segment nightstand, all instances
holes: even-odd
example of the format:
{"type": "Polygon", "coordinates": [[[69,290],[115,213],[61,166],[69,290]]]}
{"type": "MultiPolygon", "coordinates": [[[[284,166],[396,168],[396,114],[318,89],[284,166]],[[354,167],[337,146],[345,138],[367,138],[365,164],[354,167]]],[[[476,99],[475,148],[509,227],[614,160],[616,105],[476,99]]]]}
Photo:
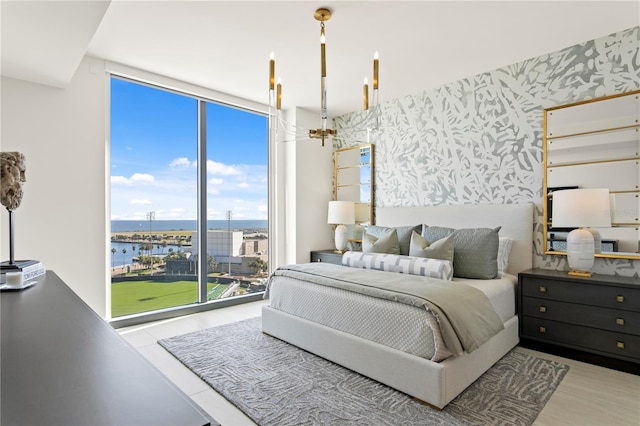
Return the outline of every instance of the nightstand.
{"type": "Polygon", "coordinates": [[[640,278],[600,275],[595,274],[588,278],[568,276],[566,272],[535,269],[518,274],[518,307],[521,339],[564,347],[619,360],[640,364],[640,278]]]}
{"type": "Polygon", "coordinates": [[[331,263],[339,265],[342,265],[342,253],[335,250],[317,250],[315,251],[311,251],[310,258],[311,262],[322,262],[331,263]]]}

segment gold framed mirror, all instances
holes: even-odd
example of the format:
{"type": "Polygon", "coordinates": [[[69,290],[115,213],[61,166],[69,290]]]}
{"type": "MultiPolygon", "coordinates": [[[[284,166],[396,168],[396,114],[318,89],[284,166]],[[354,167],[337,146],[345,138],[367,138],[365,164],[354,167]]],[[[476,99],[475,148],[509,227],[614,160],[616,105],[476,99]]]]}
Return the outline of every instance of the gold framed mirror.
{"type": "Polygon", "coordinates": [[[610,196],[609,212],[611,219],[611,227],[596,229],[602,237],[602,251],[596,257],[640,259],[640,90],[545,109],[543,118],[544,136],[543,160],[544,164],[543,185],[546,201],[543,205],[544,239],[545,254],[566,255],[566,236],[572,228],[553,228],[552,194],[558,190],[585,188],[608,188],[610,196]]]}
{"type": "Polygon", "coordinates": [[[372,144],[361,145],[339,149],[334,152],[334,200],[343,201],[351,201],[355,202],[356,214],[355,223],[361,225],[374,224],[374,149],[372,144]]]}

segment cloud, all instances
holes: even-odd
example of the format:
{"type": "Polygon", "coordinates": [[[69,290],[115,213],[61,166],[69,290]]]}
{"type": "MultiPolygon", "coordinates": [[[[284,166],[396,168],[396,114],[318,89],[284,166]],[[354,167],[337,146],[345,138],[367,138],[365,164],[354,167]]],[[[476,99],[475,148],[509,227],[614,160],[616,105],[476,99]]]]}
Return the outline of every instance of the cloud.
{"type": "Polygon", "coordinates": [[[112,185],[125,184],[130,184],[130,182],[126,177],[122,176],[111,176],[111,183],[112,185]]]}
{"type": "Polygon", "coordinates": [[[111,185],[121,185],[130,186],[136,183],[151,183],[155,182],[155,178],[153,175],[142,173],[135,173],[129,178],[122,176],[111,176],[111,185]]]}
{"type": "Polygon", "coordinates": [[[186,209],[182,208],[170,208],[167,212],[163,212],[162,216],[161,214],[161,219],[166,220],[184,219],[187,215],[185,214],[187,213],[186,209]]]}
{"type": "MultiPolygon", "coordinates": [[[[148,169],[134,169],[123,173],[124,167],[120,166],[120,173],[113,173],[111,177],[111,212],[113,220],[146,220],[146,214],[150,209],[155,211],[157,220],[195,219],[197,211],[196,203],[197,195],[197,177],[193,165],[188,156],[175,156],[164,160],[162,167],[158,167],[154,170],[148,169]]],[[[265,200],[268,194],[266,181],[267,165],[253,165],[207,161],[207,195],[209,211],[207,217],[212,220],[224,220],[226,211],[232,209],[235,219],[266,219],[268,214],[265,200]]]]}
{"type": "Polygon", "coordinates": [[[173,159],[169,165],[169,167],[174,167],[187,168],[193,164],[185,157],[180,157],[180,158],[173,159]]]}
{"type": "Polygon", "coordinates": [[[155,181],[155,180],[154,176],[149,174],[143,173],[135,173],[131,176],[130,180],[133,182],[140,182],[151,183],[155,181]]]}
{"type": "Polygon", "coordinates": [[[208,159],[207,164],[207,171],[209,174],[216,175],[228,176],[235,175],[240,175],[241,173],[237,168],[217,162],[208,159]]]}

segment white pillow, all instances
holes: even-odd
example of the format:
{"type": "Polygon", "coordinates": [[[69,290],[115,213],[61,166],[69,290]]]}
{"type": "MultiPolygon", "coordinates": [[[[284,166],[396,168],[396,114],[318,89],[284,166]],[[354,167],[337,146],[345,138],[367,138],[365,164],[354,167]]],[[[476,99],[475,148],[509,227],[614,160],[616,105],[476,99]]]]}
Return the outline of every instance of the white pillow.
{"type": "Polygon", "coordinates": [[[401,255],[394,254],[374,253],[366,253],[360,252],[348,251],[343,254],[342,263],[345,266],[367,269],[372,269],[416,275],[431,277],[446,280],[451,280],[453,276],[453,268],[451,262],[447,260],[434,259],[401,255]]]}
{"type": "Polygon", "coordinates": [[[512,246],[512,240],[508,238],[504,237],[499,237],[499,243],[497,257],[497,261],[498,277],[504,277],[508,268],[510,254],[512,246]]]}

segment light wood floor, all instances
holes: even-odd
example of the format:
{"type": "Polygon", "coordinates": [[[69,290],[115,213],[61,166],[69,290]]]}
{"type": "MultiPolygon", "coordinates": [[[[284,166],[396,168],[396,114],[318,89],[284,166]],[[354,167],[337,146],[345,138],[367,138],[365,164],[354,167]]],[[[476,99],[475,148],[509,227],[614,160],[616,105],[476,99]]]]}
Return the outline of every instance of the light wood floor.
{"type": "MultiPolygon", "coordinates": [[[[640,426],[640,376],[624,373],[523,348],[517,350],[568,364],[570,370],[533,425],[598,425],[602,426],[617,425],[640,426]]],[[[254,423],[241,412],[192,373],[158,344],[156,340],[254,317],[261,315],[261,306],[268,302],[260,301],[242,305],[219,309],[175,319],[160,321],[118,330],[124,337],[171,380],[214,418],[224,426],[237,425],[253,425],[254,423]]]]}

